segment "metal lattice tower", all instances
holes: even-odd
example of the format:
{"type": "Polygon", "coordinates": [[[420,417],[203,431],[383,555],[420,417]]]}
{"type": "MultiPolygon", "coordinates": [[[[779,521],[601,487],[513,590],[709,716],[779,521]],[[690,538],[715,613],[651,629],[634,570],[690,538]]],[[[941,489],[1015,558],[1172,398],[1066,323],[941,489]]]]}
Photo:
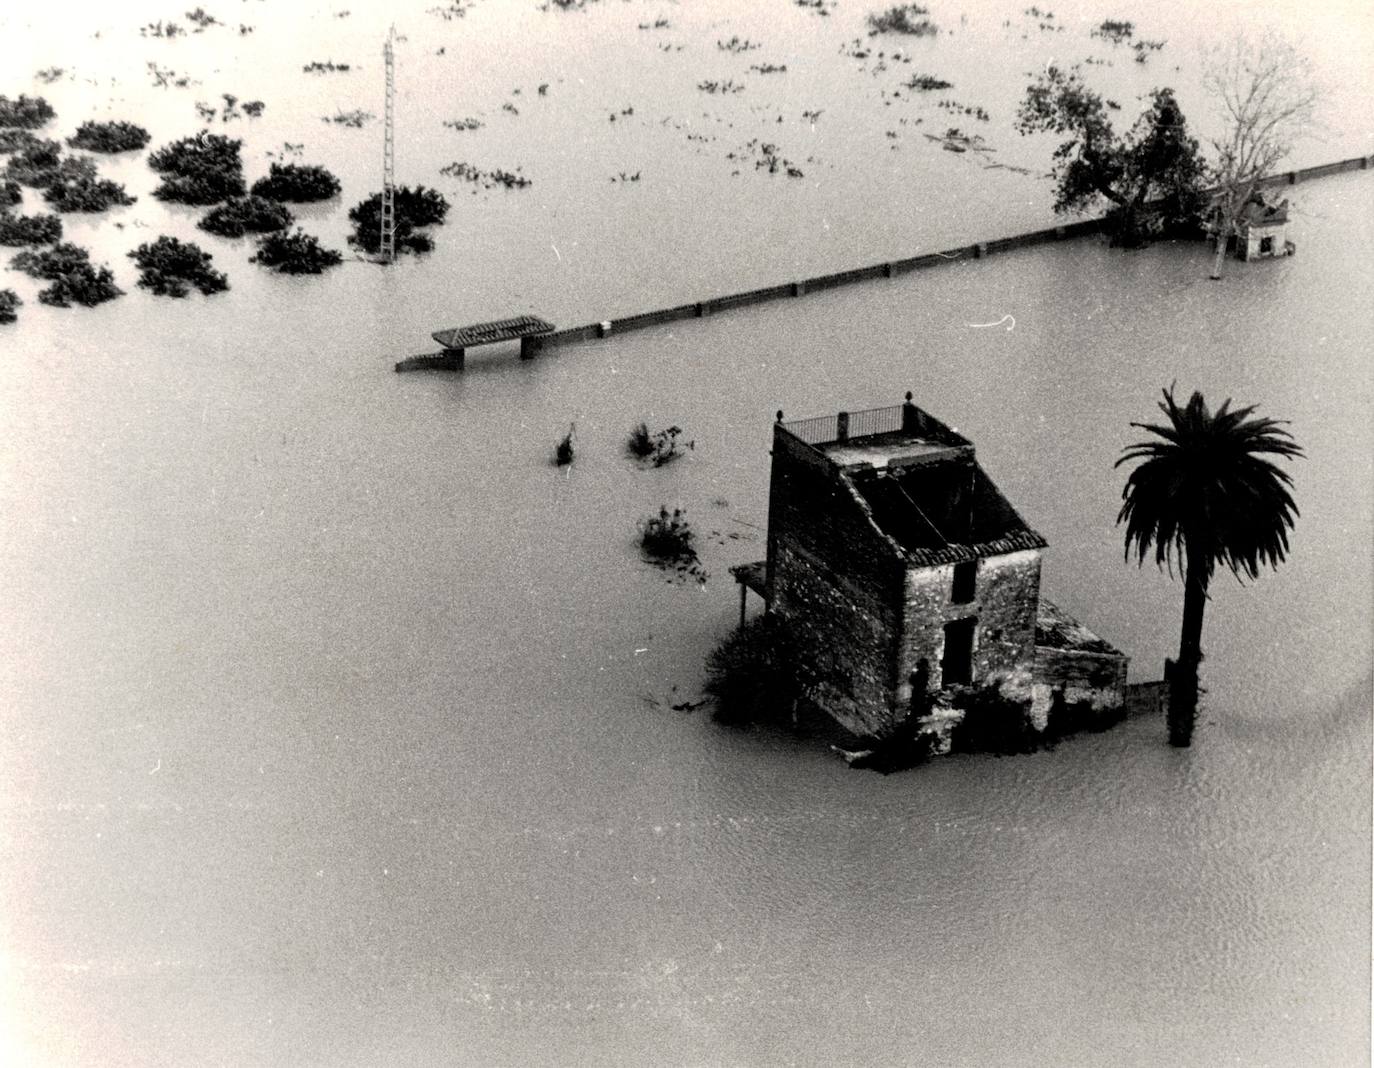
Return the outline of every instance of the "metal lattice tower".
{"type": "Polygon", "coordinates": [[[394,179],[395,150],[394,145],[394,51],[393,44],[395,36],[394,24],[390,30],[383,49],[385,65],[385,107],[383,163],[384,177],[381,206],[380,229],[380,263],[392,263],[395,259],[395,233],[396,229],[394,179]]]}

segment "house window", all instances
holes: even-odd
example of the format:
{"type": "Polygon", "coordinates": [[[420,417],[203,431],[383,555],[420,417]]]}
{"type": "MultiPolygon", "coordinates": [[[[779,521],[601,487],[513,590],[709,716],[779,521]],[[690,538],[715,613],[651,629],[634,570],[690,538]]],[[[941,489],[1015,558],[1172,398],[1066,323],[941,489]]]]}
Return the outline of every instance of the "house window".
{"type": "Polygon", "coordinates": [[[969,684],[972,680],[972,665],[973,643],[976,621],[975,617],[948,622],[944,627],[944,649],[942,661],[942,686],[969,684]]]}
{"type": "Polygon", "coordinates": [[[1273,236],[1262,237],[1260,241],[1260,248],[1259,250],[1261,255],[1273,255],[1274,243],[1273,236]]]}
{"type": "Polygon", "coordinates": [[[954,568],[951,601],[956,604],[965,604],[974,601],[976,586],[977,560],[956,563],[954,568]]]}

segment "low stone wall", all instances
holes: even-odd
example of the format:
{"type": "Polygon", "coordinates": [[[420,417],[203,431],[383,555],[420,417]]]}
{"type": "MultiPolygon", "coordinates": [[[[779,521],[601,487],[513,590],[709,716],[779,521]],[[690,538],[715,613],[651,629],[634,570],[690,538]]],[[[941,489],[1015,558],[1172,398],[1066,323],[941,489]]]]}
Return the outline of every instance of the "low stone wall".
{"type": "Polygon", "coordinates": [[[1031,722],[1039,730],[1044,730],[1057,693],[1069,705],[1088,705],[1094,712],[1119,716],[1125,699],[1128,659],[1123,655],[1055,649],[1037,645],[1035,651],[1034,674],[1030,712],[1031,722]]]}

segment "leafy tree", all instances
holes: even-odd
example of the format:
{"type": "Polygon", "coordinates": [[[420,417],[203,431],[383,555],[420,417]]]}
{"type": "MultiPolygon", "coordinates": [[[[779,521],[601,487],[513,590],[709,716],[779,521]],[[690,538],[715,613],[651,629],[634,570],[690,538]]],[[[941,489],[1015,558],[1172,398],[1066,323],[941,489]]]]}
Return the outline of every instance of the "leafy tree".
{"type": "Polygon", "coordinates": [[[16,99],[12,100],[0,94],[0,126],[32,129],[43,125],[55,116],[55,112],[43,97],[29,97],[21,93],[16,99]]]}
{"type": "Polygon", "coordinates": [[[163,235],[153,242],[142,244],[128,255],[140,269],[139,286],[149,289],[155,294],[181,298],[186,296],[192,287],[207,295],[229,289],[227,275],[211,269],[212,257],[194,244],[163,235]]]}
{"type": "Polygon", "coordinates": [[[13,290],[7,289],[0,289],[0,324],[14,323],[17,319],[17,308],[21,306],[23,302],[13,290]]]}
{"type": "Polygon", "coordinates": [[[323,167],[311,165],[283,164],[273,162],[270,167],[269,175],[254,182],[251,191],[253,195],[278,201],[299,203],[326,200],[335,196],[341,191],[341,185],[336,176],[323,167]]]}
{"type": "Polygon", "coordinates": [[[62,238],[63,229],[61,220],[55,214],[17,215],[8,212],[0,211],[0,245],[16,246],[25,245],[42,245],[58,241],[62,238]]]}
{"type": "Polygon", "coordinates": [[[250,260],[280,273],[293,274],[320,274],[325,269],[339,265],[342,261],[342,254],[336,250],[323,247],[315,236],[307,234],[298,228],[292,233],[279,232],[271,234],[259,241],[257,254],[250,260]]]}
{"type": "Polygon", "coordinates": [[[1115,243],[1137,247],[1149,233],[1194,222],[1203,210],[1206,169],[1197,140],[1189,135],[1185,118],[1170,88],[1159,88],[1150,93],[1150,105],[1125,135],[1115,132],[1109,113],[1120,107],[1087,87],[1077,72],[1051,65],[1028,88],[1017,115],[1016,128],[1023,135],[1047,131],[1067,137],[1055,150],[1056,212],[1087,211],[1103,198],[1112,204],[1115,243]]]}
{"type": "Polygon", "coordinates": [[[1190,743],[1196,716],[1203,617],[1210,581],[1218,564],[1227,567],[1238,577],[1257,578],[1262,566],[1276,567],[1287,556],[1288,536],[1299,512],[1288,490],[1292,478],[1266,456],[1301,457],[1303,452],[1278,420],[1251,417],[1254,406],[1231,410],[1229,399],[1211,414],[1200,391],[1193,393],[1185,408],[1177,406],[1171,385],[1158,405],[1169,421],[1166,425],[1130,424],[1156,437],[1128,446],[1114,466],[1142,460],[1127,476],[1118,523],[1125,522],[1125,556],[1135,554],[1141,566],[1151,549],[1160,568],[1177,562],[1185,584],[1184,609],[1178,661],[1170,674],[1169,743],[1186,748],[1190,743]]]}
{"type": "MultiPolygon", "coordinates": [[[[420,185],[414,188],[402,186],[395,189],[396,249],[427,253],[433,246],[432,239],[426,234],[416,232],[417,228],[443,223],[450,205],[438,191],[420,185]]],[[[354,224],[354,233],[348,238],[349,242],[375,254],[380,248],[381,193],[376,193],[349,210],[349,218],[354,224]]]]}
{"type": "Polygon", "coordinates": [[[1225,133],[1211,143],[1217,155],[1215,169],[1218,191],[1215,199],[1216,253],[1210,278],[1219,280],[1229,238],[1235,233],[1237,221],[1262,182],[1290,152],[1294,142],[1311,131],[1318,98],[1309,63],[1284,39],[1268,33],[1254,42],[1240,33],[1208,55],[1203,84],[1214,99],[1225,133]]]}
{"type": "Polygon", "coordinates": [[[105,211],[112,206],[129,206],[137,199],[128,195],[123,185],[107,179],[84,175],[69,178],[59,177],[44,191],[43,198],[59,212],[69,213],[73,212],[92,213],[105,211]]]}
{"type": "Polygon", "coordinates": [[[122,121],[88,121],[82,123],[75,135],[66,141],[70,147],[105,153],[116,153],[141,149],[149,142],[151,136],[147,130],[135,124],[122,121]]]}
{"type": "Polygon", "coordinates": [[[153,195],[163,200],[196,205],[214,204],[246,193],[240,155],[241,141],[201,130],[198,134],[167,144],[150,154],[147,162],[151,168],[165,177],[153,195]]]}
{"type": "Polygon", "coordinates": [[[230,199],[211,210],[198,223],[199,228],[224,237],[241,237],[248,233],[265,233],[285,229],[295,220],[289,210],[277,202],[254,195],[230,199]]]}
{"type": "Polygon", "coordinates": [[[49,249],[24,251],[13,258],[11,265],[33,277],[50,281],[51,285],[39,292],[39,302],[53,306],[66,307],[75,302],[90,307],[118,297],[124,293],[114,283],[112,272],[106,267],[97,268],[90,263],[89,253],[83,248],[67,243],[60,243],[49,249]]]}

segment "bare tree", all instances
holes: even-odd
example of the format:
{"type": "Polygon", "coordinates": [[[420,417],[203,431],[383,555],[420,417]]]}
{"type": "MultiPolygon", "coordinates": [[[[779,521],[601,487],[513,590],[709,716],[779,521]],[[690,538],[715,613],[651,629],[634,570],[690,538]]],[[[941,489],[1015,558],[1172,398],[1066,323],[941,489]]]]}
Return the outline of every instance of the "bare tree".
{"type": "Polygon", "coordinates": [[[1285,39],[1268,30],[1256,40],[1239,33],[1209,54],[1204,76],[1204,85],[1215,101],[1224,132],[1211,142],[1216,152],[1215,174],[1218,188],[1216,203],[1216,252],[1211,277],[1219,280],[1229,238],[1236,232],[1237,222],[1261,183],[1290,152],[1294,142],[1311,131],[1318,95],[1310,63],[1285,39]]]}

